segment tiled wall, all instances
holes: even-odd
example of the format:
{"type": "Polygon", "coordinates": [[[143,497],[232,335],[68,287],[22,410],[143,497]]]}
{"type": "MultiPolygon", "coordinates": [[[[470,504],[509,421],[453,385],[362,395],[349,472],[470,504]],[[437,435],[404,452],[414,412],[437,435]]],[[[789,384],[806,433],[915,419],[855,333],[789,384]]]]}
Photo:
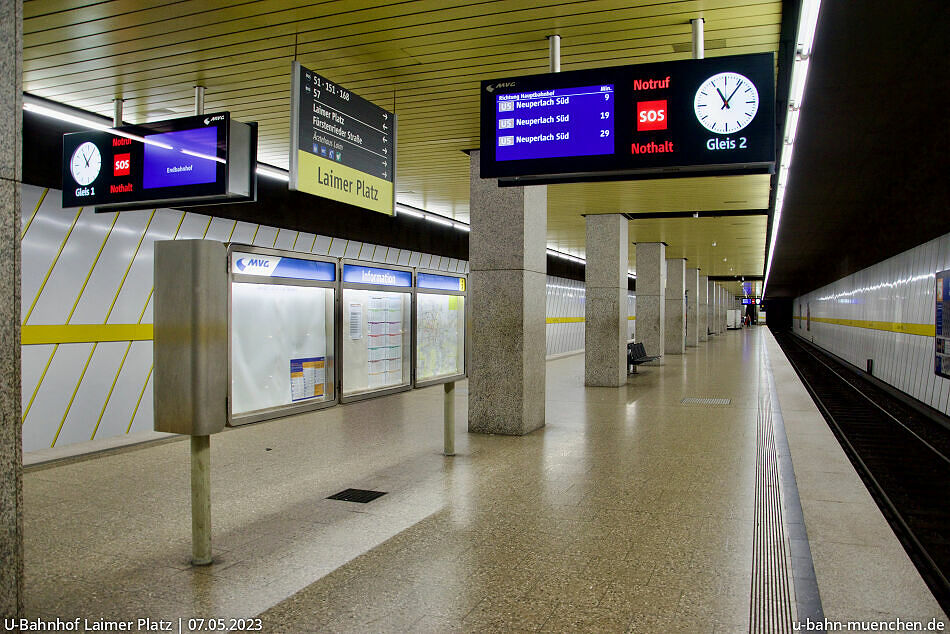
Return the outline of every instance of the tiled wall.
{"type": "Polygon", "coordinates": [[[934,307],[935,273],[950,268],[950,233],[795,299],[793,307],[793,332],[861,368],[866,368],[867,359],[872,359],[874,376],[946,414],[950,414],[950,381],[934,375],[934,307]]]}
{"type": "MultiPolygon", "coordinates": [[[[325,255],[467,273],[468,262],[421,253],[167,209],[103,214],[61,208],[61,192],[24,185],[22,196],[22,316],[23,330],[22,363],[23,445],[25,452],[152,430],[151,381],[152,355],[151,332],[152,255],[154,240],[206,238],[325,255]]],[[[548,354],[583,349],[583,283],[548,277],[548,320],[579,317],[582,323],[556,323],[548,326],[548,354]]]]}

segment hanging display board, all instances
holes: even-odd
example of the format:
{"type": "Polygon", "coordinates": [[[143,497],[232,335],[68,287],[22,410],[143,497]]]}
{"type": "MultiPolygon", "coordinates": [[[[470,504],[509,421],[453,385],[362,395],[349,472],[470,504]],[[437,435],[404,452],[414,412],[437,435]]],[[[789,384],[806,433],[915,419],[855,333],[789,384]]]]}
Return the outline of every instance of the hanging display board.
{"type": "Polygon", "coordinates": [[[256,164],[257,124],[246,124],[231,120],[229,113],[225,112],[116,128],[102,131],[92,130],[66,134],[63,138],[63,208],[95,206],[98,211],[151,208],[159,204],[169,206],[189,206],[216,203],[256,200],[256,164]]]}
{"type": "Polygon", "coordinates": [[[231,367],[230,420],[232,426],[331,405],[336,402],[335,325],[337,282],[337,264],[335,260],[303,258],[301,254],[232,244],[230,255],[230,363],[231,367]]]}
{"type": "Polygon", "coordinates": [[[502,185],[671,176],[686,173],[772,173],[775,159],[774,86],[774,59],[772,54],[754,54],[543,74],[482,81],[480,176],[499,178],[502,185]]]}
{"type": "Polygon", "coordinates": [[[343,402],[409,389],[411,385],[411,342],[412,268],[368,266],[351,262],[343,262],[342,314],[341,327],[342,384],[341,395],[343,402]]]}
{"type": "Polygon", "coordinates": [[[292,67],[290,175],[289,188],[387,214],[394,215],[394,188],[396,133],[396,116],[294,61],[292,67]]]}
{"type": "Polygon", "coordinates": [[[466,375],[466,321],[465,302],[466,280],[465,276],[452,276],[441,273],[417,271],[416,275],[415,344],[415,383],[417,387],[456,380],[466,375]]]}
{"type": "Polygon", "coordinates": [[[935,306],[935,374],[945,378],[950,378],[950,270],[946,270],[936,273],[935,306]]]}

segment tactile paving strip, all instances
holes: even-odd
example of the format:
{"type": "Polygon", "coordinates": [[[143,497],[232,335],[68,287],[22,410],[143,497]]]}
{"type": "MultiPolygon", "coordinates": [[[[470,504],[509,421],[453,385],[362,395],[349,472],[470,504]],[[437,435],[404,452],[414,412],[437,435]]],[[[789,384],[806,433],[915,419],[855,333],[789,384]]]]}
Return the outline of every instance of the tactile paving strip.
{"type": "Polygon", "coordinates": [[[760,394],[756,430],[756,454],[752,580],[750,603],[750,634],[782,634],[793,631],[794,616],[791,577],[791,558],[786,538],[780,482],[779,461],[772,417],[771,395],[767,382],[763,381],[765,386],[760,394]]]}
{"type": "Polygon", "coordinates": [[[690,397],[686,397],[681,400],[681,404],[710,405],[728,405],[731,403],[731,399],[727,398],[710,398],[690,397]]]}

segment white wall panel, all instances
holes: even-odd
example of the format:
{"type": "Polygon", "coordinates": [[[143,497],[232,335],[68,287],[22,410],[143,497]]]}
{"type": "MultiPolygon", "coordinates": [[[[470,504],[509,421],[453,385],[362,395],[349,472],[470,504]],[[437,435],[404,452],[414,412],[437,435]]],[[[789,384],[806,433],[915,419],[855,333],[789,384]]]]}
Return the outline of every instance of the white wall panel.
{"type": "Polygon", "coordinates": [[[258,225],[251,223],[240,221],[238,221],[234,229],[230,241],[235,243],[244,244],[251,244],[258,225]]]}
{"type": "MultiPolygon", "coordinates": [[[[132,343],[102,418],[96,437],[103,439],[125,434],[131,423],[134,410],[152,365],[152,341],[137,341],[132,343]]],[[[152,400],[145,402],[143,397],[142,407],[152,410],[152,400]]]]}
{"type": "MultiPolygon", "coordinates": [[[[118,371],[121,360],[127,346],[127,342],[101,342],[96,345],[71,403],[65,412],[66,417],[56,444],[59,446],[76,442],[82,442],[91,440],[110,389],[118,371]]],[[[76,386],[68,391],[72,393],[76,386]]]]}
{"type": "Polygon", "coordinates": [[[29,345],[21,347],[21,403],[22,411],[26,412],[29,401],[32,396],[56,346],[52,343],[42,345],[29,345]]]}
{"type": "Polygon", "coordinates": [[[316,234],[305,232],[299,232],[294,245],[293,246],[293,250],[304,253],[310,253],[312,248],[315,246],[316,234]]]}
{"type": "Polygon", "coordinates": [[[277,228],[264,225],[260,225],[257,230],[253,240],[253,245],[272,248],[273,247],[277,237],[278,230],[277,228]]]}
{"type": "Polygon", "coordinates": [[[57,190],[50,190],[21,242],[21,256],[22,260],[21,277],[21,319],[25,317],[38,295],[39,289],[51,268],[67,236],[80,214],[77,210],[62,210],[60,203],[61,193],[57,190]]]}
{"type": "Polygon", "coordinates": [[[45,188],[23,184],[21,187],[21,225],[20,229],[21,233],[25,230],[34,218],[41,200],[45,201],[46,196],[52,197],[61,196],[61,192],[57,190],[48,190],[45,188]]]}
{"type": "Polygon", "coordinates": [[[168,240],[174,237],[183,218],[183,212],[163,209],[158,209],[154,215],[146,233],[146,237],[139,248],[132,266],[119,293],[115,306],[108,320],[109,324],[126,324],[137,323],[151,293],[153,281],[153,264],[154,242],[158,240],[168,240]]]}
{"type": "Polygon", "coordinates": [[[121,212],[95,267],[70,322],[76,324],[101,324],[105,322],[122,280],[132,263],[141,239],[152,216],[152,211],[121,212]]]}
{"type": "Polygon", "coordinates": [[[236,226],[236,221],[223,218],[213,217],[204,239],[214,240],[222,242],[228,242],[236,226]]]}
{"type": "Polygon", "coordinates": [[[298,231],[286,229],[279,229],[274,246],[276,248],[286,250],[291,250],[296,239],[298,231]]]}
{"type": "Polygon", "coordinates": [[[934,320],[934,274],[950,267],[950,233],[797,298],[793,306],[796,317],[793,332],[815,343],[856,366],[864,368],[868,359],[873,359],[875,376],[917,399],[949,415],[950,381],[933,373],[933,336],[900,332],[898,325],[922,325],[932,331],[934,320]],[[813,320],[809,331],[805,324],[809,306],[812,317],[846,321],[846,323],[819,323],[813,320]],[[879,327],[864,327],[854,321],[882,323],[879,327]]]}
{"type": "Polygon", "coordinates": [[[25,324],[66,324],[85,281],[101,248],[105,242],[117,214],[96,214],[91,207],[83,210],[79,221],[70,233],[65,245],[45,285],[41,287],[39,297],[35,307],[25,320],[25,324]]]}
{"type": "Polygon", "coordinates": [[[152,383],[153,374],[149,373],[148,379],[145,388],[134,415],[134,419],[130,429],[130,433],[149,431],[153,431],[153,409],[152,404],[153,400],[152,383]]]}
{"type": "Polygon", "coordinates": [[[59,344],[44,379],[23,424],[23,451],[32,451],[51,447],[57,432],[65,414],[67,405],[77,384],[93,346],[91,343],[59,344]]]}

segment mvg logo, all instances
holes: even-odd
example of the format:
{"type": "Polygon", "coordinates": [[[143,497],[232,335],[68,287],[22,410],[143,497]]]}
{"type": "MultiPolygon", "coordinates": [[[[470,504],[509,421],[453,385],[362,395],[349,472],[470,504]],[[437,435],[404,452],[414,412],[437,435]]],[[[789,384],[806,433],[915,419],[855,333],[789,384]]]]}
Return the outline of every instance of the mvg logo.
{"type": "Polygon", "coordinates": [[[236,254],[233,266],[233,272],[249,275],[268,276],[272,276],[281,259],[278,257],[273,257],[256,254],[236,254]]]}

